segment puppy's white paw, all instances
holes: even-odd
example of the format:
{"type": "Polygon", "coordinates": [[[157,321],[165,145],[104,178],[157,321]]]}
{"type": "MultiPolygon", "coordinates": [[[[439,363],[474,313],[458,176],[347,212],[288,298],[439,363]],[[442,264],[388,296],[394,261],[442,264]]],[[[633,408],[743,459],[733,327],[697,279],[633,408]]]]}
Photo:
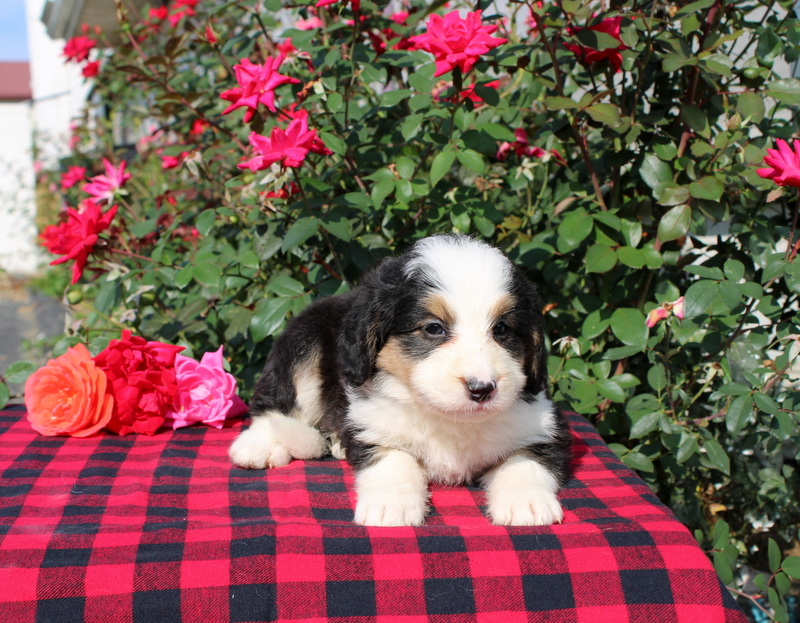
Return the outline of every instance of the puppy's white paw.
{"type": "Polygon", "coordinates": [[[508,458],[501,464],[488,472],[482,479],[487,493],[488,510],[493,523],[497,525],[549,525],[563,520],[563,510],[556,496],[559,487],[555,477],[544,467],[523,453],[518,453],[508,458]]]}
{"type": "Polygon", "coordinates": [[[359,497],[356,505],[354,521],[358,524],[368,526],[418,526],[423,524],[427,511],[427,496],[420,495],[416,492],[397,492],[393,493],[379,492],[375,492],[366,495],[362,493],[359,497]]]}
{"type": "Polygon", "coordinates": [[[269,419],[265,417],[258,417],[253,419],[250,428],[240,434],[230,447],[229,454],[232,461],[238,466],[249,469],[261,469],[285,466],[292,460],[291,452],[277,440],[269,419]]]}
{"type": "Polygon", "coordinates": [[[529,489],[525,490],[509,491],[496,494],[493,500],[489,505],[489,511],[492,521],[495,525],[548,525],[561,522],[563,518],[563,510],[555,494],[541,489],[529,489]]]}
{"type": "Polygon", "coordinates": [[[357,524],[372,526],[415,526],[423,524],[427,511],[428,492],[427,487],[427,476],[414,458],[407,453],[399,450],[386,450],[376,462],[358,472],[356,478],[357,501],[354,520],[357,524]]]}

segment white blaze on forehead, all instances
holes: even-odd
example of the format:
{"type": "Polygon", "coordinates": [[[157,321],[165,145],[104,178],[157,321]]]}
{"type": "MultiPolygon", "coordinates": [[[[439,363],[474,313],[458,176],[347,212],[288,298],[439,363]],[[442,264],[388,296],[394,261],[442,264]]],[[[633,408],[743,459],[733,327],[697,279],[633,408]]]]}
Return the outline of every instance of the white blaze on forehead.
{"type": "MultiPolygon", "coordinates": [[[[416,254],[405,267],[406,275],[419,274],[435,288],[441,291],[457,315],[462,315],[469,310],[480,313],[490,310],[499,299],[508,296],[512,275],[510,262],[498,249],[468,237],[434,236],[420,241],[415,245],[416,254]]],[[[486,322],[493,320],[485,317],[486,322]]]]}

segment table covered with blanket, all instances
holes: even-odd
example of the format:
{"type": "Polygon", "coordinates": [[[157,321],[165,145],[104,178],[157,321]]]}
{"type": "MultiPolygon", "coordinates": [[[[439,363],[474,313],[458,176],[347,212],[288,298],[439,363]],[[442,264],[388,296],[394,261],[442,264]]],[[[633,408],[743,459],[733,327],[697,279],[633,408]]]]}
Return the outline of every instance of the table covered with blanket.
{"type": "Polygon", "coordinates": [[[354,526],[353,470],[339,460],[296,461],[274,470],[249,471],[233,467],[226,453],[243,422],[220,430],[202,426],[162,431],[153,436],[100,434],[89,438],[44,437],[31,430],[21,406],[0,411],[0,620],[17,623],[262,621],[349,622],[517,622],[656,623],[660,622],[741,623],[747,621],[687,529],[659,502],[645,483],[620,462],[583,417],[571,415],[575,441],[572,478],[559,495],[566,512],[563,524],[543,527],[498,527],[486,520],[484,494],[477,486],[432,487],[431,514],[423,527],[389,528],[354,526]]]}

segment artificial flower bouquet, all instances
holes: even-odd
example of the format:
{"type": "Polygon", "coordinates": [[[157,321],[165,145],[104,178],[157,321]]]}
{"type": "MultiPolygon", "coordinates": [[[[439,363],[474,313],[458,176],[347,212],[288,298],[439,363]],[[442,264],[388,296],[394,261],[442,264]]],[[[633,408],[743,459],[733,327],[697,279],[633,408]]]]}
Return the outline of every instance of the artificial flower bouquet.
{"type": "Polygon", "coordinates": [[[25,402],[29,424],[40,434],[49,436],[62,435],[85,437],[104,429],[122,435],[137,433],[152,435],[165,424],[175,429],[199,422],[221,429],[225,420],[244,414],[248,409],[236,393],[236,380],[223,368],[223,348],[204,354],[200,362],[179,354],[183,347],[147,340],[124,329],[120,339],[112,339],[106,348],[93,358],[84,344],[77,344],[32,374],[25,384],[25,402]]]}

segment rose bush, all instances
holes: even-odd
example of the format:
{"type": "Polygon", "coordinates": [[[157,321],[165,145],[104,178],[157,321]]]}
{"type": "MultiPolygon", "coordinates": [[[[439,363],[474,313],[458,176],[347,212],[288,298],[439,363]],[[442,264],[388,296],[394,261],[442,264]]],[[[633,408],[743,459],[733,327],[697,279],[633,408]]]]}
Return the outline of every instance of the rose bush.
{"type": "MultiPolygon", "coordinates": [[[[798,539],[798,321],[796,154],[789,148],[800,98],[800,81],[789,76],[788,64],[800,58],[800,26],[789,2],[701,0],[693,2],[588,1],[510,2],[499,16],[485,5],[458,6],[410,0],[395,14],[381,2],[351,2],[183,0],[136,15],[119,4],[123,43],[112,47],[100,34],[92,47],[78,40],[67,51],[77,62],[99,62],[92,105],[108,114],[86,120],[75,129],[74,153],[43,181],[58,190],[61,172],[77,166],[102,177],[102,158],[126,167],[131,179],[108,187],[119,207],[104,244],[93,247],[83,278],[66,293],[79,319],[55,354],[81,341],[96,355],[125,328],[147,339],[182,345],[188,355],[224,348],[232,372],[248,392],[284,322],[318,297],[348,290],[366,268],[427,234],[454,230],[482,237],[501,247],[541,285],[551,341],[550,372],[555,400],[591,418],[611,447],[697,535],[730,589],[742,594],[741,564],[764,571],[755,579],[771,617],[784,622],[790,579],[800,576],[797,559],[781,557],[798,539]]],[[[88,197],[80,183],[63,190],[64,205],[77,206],[88,197]]],[[[23,362],[11,367],[8,379],[21,380],[33,367],[23,362]]]]}

